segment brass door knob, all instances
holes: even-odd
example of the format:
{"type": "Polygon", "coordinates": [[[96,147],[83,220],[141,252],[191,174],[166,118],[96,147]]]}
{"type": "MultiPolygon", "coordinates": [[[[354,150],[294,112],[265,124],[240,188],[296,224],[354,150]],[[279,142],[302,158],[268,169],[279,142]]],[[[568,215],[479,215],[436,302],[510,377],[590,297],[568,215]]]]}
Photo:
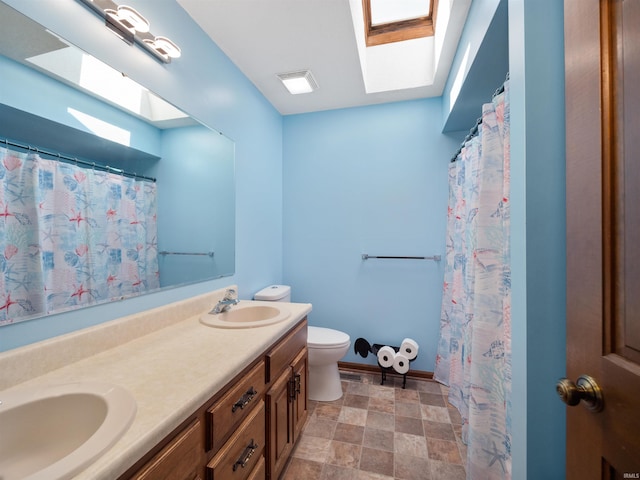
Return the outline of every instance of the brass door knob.
{"type": "Polygon", "coordinates": [[[566,378],[560,379],[556,385],[556,390],[562,401],[569,406],[574,406],[579,404],[581,400],[584,401],[585,407],[594,413],[602,410],[604,406],[604,401],[602,391],[593,378],[587,375],[581,375],[575,383],[566,378]]]}

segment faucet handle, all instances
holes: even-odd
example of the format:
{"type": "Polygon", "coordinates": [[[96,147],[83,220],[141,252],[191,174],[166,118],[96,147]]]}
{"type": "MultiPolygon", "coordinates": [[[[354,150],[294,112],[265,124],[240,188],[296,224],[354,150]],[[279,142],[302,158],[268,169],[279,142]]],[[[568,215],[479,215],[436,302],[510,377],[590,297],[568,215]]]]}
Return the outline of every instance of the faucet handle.
{"type": "Polygon", "coordinates": [[[233,297],[233,296],[237,294],[236,290],[232,288],[230,288],[226,290],[224,297],[224,299],[232,299],[233,297]]]}

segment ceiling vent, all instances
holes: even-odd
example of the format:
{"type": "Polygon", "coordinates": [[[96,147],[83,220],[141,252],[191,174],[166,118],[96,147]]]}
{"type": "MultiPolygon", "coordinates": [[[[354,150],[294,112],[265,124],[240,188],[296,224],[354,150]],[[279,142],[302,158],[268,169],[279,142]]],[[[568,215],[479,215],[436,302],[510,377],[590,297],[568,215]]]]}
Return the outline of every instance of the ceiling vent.
{"type": "Polygon", "coordinates": [[[318,85],[310,70],[304,70],[300,71],[278,74],[277,76],[283,83],[284,85],[291,94],[297,94],[310,93],[318,89],[318,85]]]}

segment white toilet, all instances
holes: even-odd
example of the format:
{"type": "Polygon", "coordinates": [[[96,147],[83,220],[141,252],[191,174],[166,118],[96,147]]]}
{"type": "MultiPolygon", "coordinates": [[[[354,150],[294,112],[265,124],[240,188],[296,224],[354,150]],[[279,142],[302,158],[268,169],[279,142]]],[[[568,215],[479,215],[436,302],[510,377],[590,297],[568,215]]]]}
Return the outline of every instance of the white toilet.
{"type": "MultiPolygon", "coordinates": [[[[343,393],[337,362],[346,355],[351,344],[349,335],[337,330],[321,327],[309,326],[307,343],[309,368],[308,393],[309,399],[317,401],[333,401],[339,399],[343,393]]],[[[290,302],[291,297],[289,285],[272,285],[261,290],[254,295],[254,300],[290,302]]]]}
{"type": "Polygon", "coordinates": [[[349,335],[341,331],[323,327],[309,326],[307,343],[308,349],[309,373],[309,381],[308,385],[309,399],[319,401],[333,401],[339,399],[343,393],[337,362],[346,355],[351,343],[349,335]]]}

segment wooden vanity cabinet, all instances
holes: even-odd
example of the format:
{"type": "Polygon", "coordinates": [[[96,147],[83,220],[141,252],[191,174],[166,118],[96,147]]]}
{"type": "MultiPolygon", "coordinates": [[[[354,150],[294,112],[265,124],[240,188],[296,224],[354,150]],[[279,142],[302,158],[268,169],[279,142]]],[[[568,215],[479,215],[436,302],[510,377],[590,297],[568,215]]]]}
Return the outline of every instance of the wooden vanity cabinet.
{"type": "Polygon", "coordinates": [[[266,394],[268,443],[267,448],[267,465],[268,479],[273,480],[278,479],[302,430],[308,411],[307,387],[308,371],[307,350],[306,346],[307,336],[306,322],[296,329],[267,355],[267,365],[273,367],[269,373],[274,380],[266,394]]]}
{"type": "Polygon", "coordinates": [[[259,357],[191,416],[177,429],[119,478],[121,480],[278,480],[307,418],[307,383],[308,373],[307,350],[307,323],[306,317],[264,354],[259,357]]]}

